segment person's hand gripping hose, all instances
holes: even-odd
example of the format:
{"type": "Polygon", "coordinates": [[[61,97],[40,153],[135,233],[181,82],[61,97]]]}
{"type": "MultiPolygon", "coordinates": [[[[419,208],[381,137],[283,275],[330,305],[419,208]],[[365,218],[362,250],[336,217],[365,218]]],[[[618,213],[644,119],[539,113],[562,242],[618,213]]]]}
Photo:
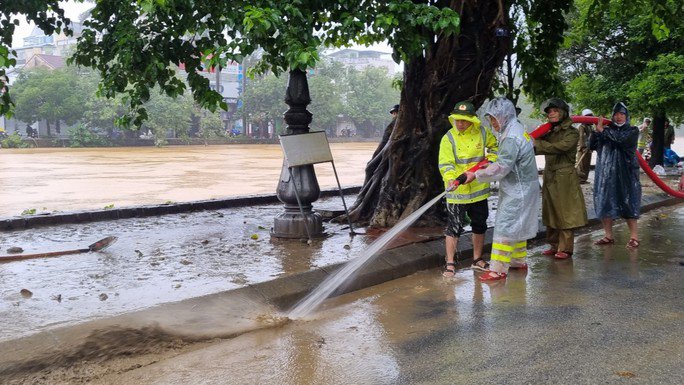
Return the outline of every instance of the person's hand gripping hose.
{"type": "MultiPolygon", "coordinates": [[[[462,184],[466,184],[467,176],[465,173],[460,174],[455,180],[452,180],[449,184],[447,188],[447,192],[454,191],[458,186],[462,184]]],[[[470,172],[474,172],[473,173],[479,169],[484,167],[489,164],[489,160],[485,159],[478,163],[466,171],[470,172]]]]}

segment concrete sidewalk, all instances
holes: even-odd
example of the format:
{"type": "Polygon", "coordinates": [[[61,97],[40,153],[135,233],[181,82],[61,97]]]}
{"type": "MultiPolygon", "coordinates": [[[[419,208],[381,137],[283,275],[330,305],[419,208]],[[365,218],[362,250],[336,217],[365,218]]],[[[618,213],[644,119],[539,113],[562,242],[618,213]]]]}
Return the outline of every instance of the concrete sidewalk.
{"type": "MultiPolygon", "coordinates": [[[[14,305],[0,309],[3,319],[16,320],[18,311],[27,321],[24,327],[13,330],[10,322],[0,346],[5,355],[0,358],[0,372],[14,363],[40,358],[44,362],[84,346],[97,330],[132,330],[170,333],[188,340],[231,337],[245,332],[288,322],[278,314],[290,307],[352,258],[357,257],[378,234],[350,237],[344,225],[326,224],[329,236],[309,246],[299,242],[268,240],[268,226],[274,216],[282,210],[281,205],[265,205],[143,218],[138,218],[41,228],[5,233],[2,247],[29,239],[39,245],[46,245],[50,239],[58,239],[49,246],[77,244],[98,234],[117,234],[121,241],[101,256],[79,256],[68,260],[48,259],[0,265],[14,275],[3,294],[6,301],[16,301],[14,305]],[[60,302],[48,297],[54,293],[44,285],[32,290],[32,298],[19,298],[19,290],[28,283],[49,280],[48,274],[54,274],[60,281],[81,280],[80,286],[70,287],[71,293],[62,294],[60,302]],[[111,291],[104,301],[99,289],[108,286],[111,291]],[[116,286],[118,279],[131,283],[130,287],[116,286]],[[36,323],[30,323],[31,316],[40,318],[36,323]],[[64,269],[75,266],[73,271],[65,273],[64,269]]],[[[443,264],[444,246],[441,229],[409,229],[390,249],[380,253],[354,280],[334,294],[361,289],[443,264]]],[[[642,179],[644,186],[643,211],[678,203],[677,199],[658,193],[651,183],[642,179]]],[[[470,238],[466,233],[459,243],[461,265],[466,266],[471,255],[470,238]]],[[[319,202],[318,209],[338,209],[341,203],[332,198],[319,202]]],[[[590,224],[597,224],[592,205],[588,204],[590,224]]],[[[488,246],[491,241],[491,228],[486,237],[488,246]]]]}

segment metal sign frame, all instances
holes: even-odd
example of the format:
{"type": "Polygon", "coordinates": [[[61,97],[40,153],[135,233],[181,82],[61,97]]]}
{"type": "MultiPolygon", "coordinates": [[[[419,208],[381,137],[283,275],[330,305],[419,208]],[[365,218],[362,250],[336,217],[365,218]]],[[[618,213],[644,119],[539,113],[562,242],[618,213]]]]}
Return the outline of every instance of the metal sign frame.
{"type": "Polygon", "coordinates": [[[304,214],[298,191],[292,173],[292,168],[306,165],[331,162],[340,195],[348,221],[351,236],[355,235],[347,207],[342,191],[327,137],[325,131],[317,131],[302,134],[284,135],[279,135],[279,139],[294,188],[295,193],[302,216],[304,217],[306,230],[310,241],[311,237],[307,220],[304,214]]]}

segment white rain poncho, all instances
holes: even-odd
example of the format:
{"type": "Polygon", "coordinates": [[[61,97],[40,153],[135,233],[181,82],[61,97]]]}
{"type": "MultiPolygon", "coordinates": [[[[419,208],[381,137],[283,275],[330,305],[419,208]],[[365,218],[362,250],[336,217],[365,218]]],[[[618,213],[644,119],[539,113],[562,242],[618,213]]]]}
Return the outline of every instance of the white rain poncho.
{"type": "Polygon", "coordinates": [[[476,171],[475,175],[478,180],[482,182],[500,181],[498,194],[499,198],[494,231],[494,239],[505,241],[519,241],[533,238],[537,235],[539,218],[540,202],[540,187],[538,179],[538,174],[533,145],[531,138],[517,118],[514,105],[508,100],[504,98],[497,98],[490,101],[484,114],[494,117],[499,123],[502,129],[497,133],[493,130],[499,141],[499,151],[497,161],[490,164],[487,168],[476,171]]]}

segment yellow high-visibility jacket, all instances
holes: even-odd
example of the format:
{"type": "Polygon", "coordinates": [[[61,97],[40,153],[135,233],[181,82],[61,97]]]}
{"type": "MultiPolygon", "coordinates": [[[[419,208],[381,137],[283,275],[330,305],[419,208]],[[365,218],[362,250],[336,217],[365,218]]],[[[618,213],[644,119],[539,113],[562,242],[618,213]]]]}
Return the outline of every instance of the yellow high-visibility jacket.
{"type": "MultiPolygon", "coordinates": [[[[451,181],[456,179],[459,175],[479,162],[486,158],[491,161],[496,161],[498,146],[497,140],[492,133],[481,125],[481,121],[475,116],[453,114],[448,117],[452,127],[441,139],[439,155],[439,168],[446,189],[451,181]],[[455,120],[466,120],[473,124],[462,132],[456,129],[455,120]]],[[[481,183],[476,180],[471,183],[459,186],[456,190],[446,193],[447,203],[463,204],[472,203],[487,199],[491,193],[489,183],[481,183]]]]}

